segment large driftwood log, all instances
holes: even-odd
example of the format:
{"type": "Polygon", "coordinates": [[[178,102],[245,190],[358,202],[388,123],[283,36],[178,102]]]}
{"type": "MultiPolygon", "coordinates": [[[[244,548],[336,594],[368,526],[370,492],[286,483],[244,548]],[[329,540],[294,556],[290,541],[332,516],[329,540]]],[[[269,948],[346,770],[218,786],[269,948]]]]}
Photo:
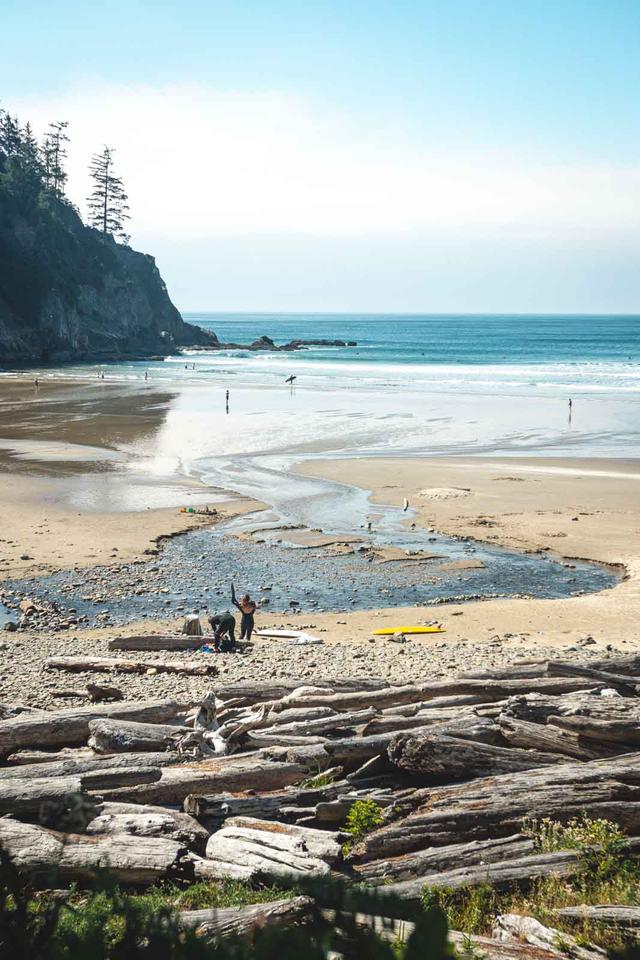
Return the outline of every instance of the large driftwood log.
{"type": "Polygon", "coordinates": [[[353,789],[347,781],[337,781],[318,788],[306,788],[292,787],[274,792],[221,794],[211,795],[188,795],[183,803],[185,811],[200,818],[210,818],[221,821],[233,816],[248,816],[260,819],[279,819],[278,814],[282,807],[315,805],[325,801],[335,800],[340,794],[353,789]]]}
{"type": "Polygon", "coordinates": [[[640,930],[640,906],[635,906],[606,905],[583,905],[561,908],[554,911],[556,915],[566,921],[585,922],[593,923],[604,926],[612,926],[620,929],[634,931],[640,930]]]}
{"type": "MultiPolygon", "coordinates": [[[[518,664],[511,664],[502,668],[494,668],[488,671],[471,672],[462,674],[463,678],[484,680],[491,679],[498,679],[535,678],[549,675],[549,664],[556,661],[546,659],[542,659],[518,664]]],[[[596,658],[585,661],[584,665],[592,669],[613,673],[630,675],[640,677],[640,654],[608,656],[604,658],[596,658]]]]}
{"type": "Polygon", "coordinates": [[[106,718],[89,721],[90,736],[87,744],[98,753],[156,752],[175,748],[176,740],[189,730],[185,726],[145,723],[119,719],[106,718]]]}
{"type": "Polygon", "coordinates": [[[412,800],[414,812],[368,835],[352,852],[353,858],[364,860],[392,856],[418,849],[512,834],[519,830],[523,818],[552,818],[562,822],[585,813],[590,817],[610,819],[630,834],[640,832],[640,755],[632,754],[606,760],[560,763],[525,771],[474,780],[461,784],[416,791],[412,800]]]}
{"type": "Polygon", "coordinates": [[[606,687],[616,688],[624,695],[637,696],[640,681],[637,677],[600,670],[580,664],[551,660],[548,665],[548,676],[575,677],[582,677],[606,687]]]}
{"type": "Polygon", "coordinates": [[[559,697],[548,696],[537,693],[532,693],[510,698],[500,713],[519,719],[536,723],[545,723],[553,716],[586,716],[609,721],[616,720],[640,722],[640,698],[623,698],[615,693],[611,695],[589,692],[578,692],[559,697]]]}
{"type": "Polygon", "coordinates": [[[275,925],[289,926],[303,922],[309,913],[310,901],[307,897],[294,897],[294,898],[249,905],[250,906],[183,911],[178,914],[178,921],[181,926],[195,929],[201,934],[211,939],[219,940],[228,937],[250,937],[256,930],[275,925]]]}
{"type": "Polygon", "coordinates": [[[235,876],[237,867],[246,868],[256,874],[271,877],[321,875],[328,873],[331,865],[336,863],[341,855],[340,834],[271,821],[264,821],[243,817],[228,819],[224,826],[210,837],[206,849],[206,858],[214,863],[221,876],[230,864],[230,876],[235,876]]]}
{"type": "Polygon", "coordinates": [[[557,695],[597,687],[599,683],[584,677],[544,677],[540,678],[493,681],[455,679],[435,681],[423,684],[389,688],[363,692],[315,693],[305,693],[287,698],[289,706],[327,706],[339,710],[356,709],[360,707],[373,706],[379,709],[431,700],[437,697],[468,695],[479,695],[484,702],[505,699],[516,694],[536,691],[552,695],[557,695]]]}
{"type": "Polygon", "coordinates": [[[640,744],[640,718],[632,718],[628,720],[605,720],[597,718],[581,716],[570,716],[556,717],[550,716],[547,721],[549,734],[553,736],[568,736],[572,734],[580,738],[581,742],[587,742],[591,749],[596,749],[608,750],[612,753],[619,753],[632,750],[640,744]]]}
{"type": "Polygon", "coordinates": [[[274,762],[261,758],[257,753],[243,757],[230,756],[162,768],[160,778],[156,783],[118,789],[105,794],[105,799],[156,804],[182,804],[189,794],[210,794],[239,792],[251,789],[256,791],[281,789],[302,779],[308,772],[306,767],[293,763],[274,762]]]}
{"type": "Polygon", "coordinates": [[[498,747],[442,735],[437,730],[432,733],[413,735],[404,733],[391,742],[388,748],[388,755],[391,762],[403,771],[419,778],[426,783],[447,783],[529,769],[562,762],[563,758],[557,754],[543,753],[538,751],[498,747]]]}
{"type": "Polygon", "coordinates": [[[177,754],[157,753],[136,753],[97,757],[93,755],[85,759],[70,758],[47,763],[41,763],[0,768],[0,785],[9,780],[34,778],[38,779],[70,776],[93,773],[103,770],[113,771],[147,767],[159,767],[173,765],[181,760],[177,754]]]}
{"type": "Polygon", "coordinates": [[[462,863],[465,868],[494,862],[503,862],[512,859],[519,859],[534,852],[534,841],[520,833],[508,837],[454,844],[449,846],[417,851],[396,857],[368,862],[355,866],[357,879],[375,885],[414,879],[421,879],[426,875],[434,874],[458,869],[462,863]]]}
{"type": "Polygon", "coordinates": [[[97,805],[97,816],[88,824],[86,832],[90,835],[104,835],[125,834],[144,837],[164,837],[182,844],[199,854],[204,854],[209,833],[196,819],[185,813],[162,807],[107,802],[97,805]]]}
{"type": "Polygon", "coordinates": [[[112,672],[150,674],[165,673],[195,676],[215,675],[219,672],[217,664],[206,659],[194,661],[144,661],[105,657],[91,658],[66,656],[48,658],[44,665],[46,669],[74,672],[112,672]]]}
{"type": "Polygon", "coordinates": [[[105,870],[117,881],[130,885],[146,885],[179,873],[189,866],[185,859],[187,851],[183,845],[169,839],[111,835],[103,837],[66,834],[7,818],[0,818],[0,847],[8,854],[19,873],[28,877],[35,883],[49,887],[56,887],[73,881],[94,880],[98,871],[105,870]]]}
{"type": "Polygon", "coordinates": [[[519,720],[507,715],[500,715],[498,722],[502,735],[508,743],[515,747],[538,750],[540,749],[581,760],[592,760],[621,753],[622,750],[594,744],[583,740],[576,732],[569,730],[561,730],[556,727],[519,720]]]}
{"type": "Polygon", "coordinates": [[[36,714],[26,713],[0,722],[0,756],[6,756],[15,750],[27,747],[78,745],[85,743],[89,733],[90,720],[108,717],[159,723],[175,720],[181,717],[185,710],[185,705],[172,700],[150,700],[146,701],[101,704],[36,714]]]}
{"type": "Polygon", "coordinates": [[[509,942],[525,942],[534,947],[558,951],[561,956],[569,957],[575,960],[604,960],[608,955],[606,951],[594,946],[586,947],[582,945],[573,937],[556,929],[547,927],[534,918],[517,914],[502,914],[497,916],[492,934],[493,938],[509,942]]]}
{"type": "Polygon", "coordinates": [[[62,803],[71,795],[119,787],[126,788],[132,785],[150,784],[160,779],[160,770],[156,767],[137,767],[114,770],[105,769],[73,776],[65,776],[22,779],[16,778],[0,781],[0,814],[10,813],[27,818],[39,815],[44,804],[62,803]]]}
{"type": "MultiPolygon", "coordinates": [[[[454,889],[490,885],[497,889],[505,889],[515,884],[527,888],[534,881],[542,878],[567,877],[574,875],[584,868],[584,858],[578,850],[561,850],[543,853],[537,852],[519,858],[460,867],[438,873],[428,874],[385,886],[385,892],[395,894],[407,900],[419,900],[423,889],[427,887],[454,889]]],[[[640,852],[640,838],[632,838],[629,842],[634,856],[640,852]]]]}

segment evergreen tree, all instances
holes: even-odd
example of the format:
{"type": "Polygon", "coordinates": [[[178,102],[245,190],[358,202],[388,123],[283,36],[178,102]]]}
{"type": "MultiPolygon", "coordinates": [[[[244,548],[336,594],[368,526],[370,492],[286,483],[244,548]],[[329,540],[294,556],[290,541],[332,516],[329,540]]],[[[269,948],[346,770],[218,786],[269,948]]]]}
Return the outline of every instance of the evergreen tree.
{"type": "Polygon", "coordinates": [[[64,192],[64,186],[67,179],[67,175],[64,169],[64,163],[67,153],[65,144],[69,142],[69,138],[65,132],[69,122],[63,121],[49,123],[49,130],[44,139],[42,150],[42,162],[44,170],[45,183],[59,198],[64,192]]]}
{"type": "Polygon", "coordinates": [[[21,140],[19,122],[6,111],[0,110],[0,151],[8,158],[15,156],[18,152],[21,140]]]}
{"type": "Polygon", "coordinates": [[[126,243],[129,238],[124,229],[124,221],[129,218],[127,199],[122,179],[115,175],[113,164],[113,149],[105,146],[101,152],[93,156],[90,168],[90,173],[94,183],[92,192],[88,199],[88,218],[91,225],[105,234],[110,234],[126,243]]]}

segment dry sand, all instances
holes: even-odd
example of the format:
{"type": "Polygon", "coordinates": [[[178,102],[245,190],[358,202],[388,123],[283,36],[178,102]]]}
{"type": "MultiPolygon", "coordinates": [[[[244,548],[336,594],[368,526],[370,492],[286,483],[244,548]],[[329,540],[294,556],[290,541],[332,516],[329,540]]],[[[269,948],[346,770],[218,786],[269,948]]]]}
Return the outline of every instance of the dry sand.
{"type": "MultiPolygon", "coordinates": [[[[611,646],[624,651],[640,646],[640,461],[487,458],[310,460],[299,465],[299,471],[372,489],[372,521],[377,503],[400,505],[407,496],[419,525],[439,532],[471,537],[520,550],[548,550],[564,558],[581,558],[624,567],[626,577],[616,588],[591,595],[560,600],[517,599],[299,616],[258,615],[258,625],[302,628],[323,638],[323,647],[293,648],[275,640],[258,640],[251,654],[217,658],[225,680],[261,677],[380,676],[399,682],[506,663],[525,657],[572,653],[591,637],[585,655],[611,646]],[[436,619],[446,626],[445,634],[416,638],[401,646],[384,639],[370,640],[371,629],[405,623],[428,624],[436,619]]],[[[179,512],[180,505],[210,502],[224,517],[260,507],[253,501],[217,498],[195,481],[160,480],[129,470],[129,446],[140,452],[160,421],[170,396],[156,392],[141,395],[125,385],[50,383],[37,398],[32,385],[16,382],[0,385],[0,576],[29,576],[55,569],[147,559],[158,551],[158,540],[213,521],[207,517],[179,512]]],[[[57,677],[41,672],[46,655],[105,653],[113,628],[51,635],[3,634],[0,639],[0,699],[63,705],[54,693],[65,687],[81,688],[88,677],[57,677]]],[[[198,697],[211,686],[211,680],[162,676],[112,678],[130,695],[177,693],[198,697]]],[[[176,620],[144,625],[147,632],[178,628],[176,620]]],[[[299,536],[328,540],[316,531],[299,536]]],[[[136,624],[117,632],[135,633],[136,624]]]]}

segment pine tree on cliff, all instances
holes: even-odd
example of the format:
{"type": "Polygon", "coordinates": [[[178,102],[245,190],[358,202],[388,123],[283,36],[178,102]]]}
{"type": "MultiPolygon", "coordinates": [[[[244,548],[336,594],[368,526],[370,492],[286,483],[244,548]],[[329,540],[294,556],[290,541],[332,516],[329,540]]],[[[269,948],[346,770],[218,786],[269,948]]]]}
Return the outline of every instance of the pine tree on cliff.
{"type": "Polygon", "coordinates": [[[105,146],[101,152],[93,156],[90,168],[90,173],[94,183],[93,189],[88,201],[88,220],[95,229],[121,239],[125,244],[129,238],[124,229],[125,220],[129,218],[127,199],[122,179],[115,175],[113,167],[113,149],[105,146]]]}
{"type": "Polygon", "coordinates": [[[63,121],[49,123],[49,131],[45,136],[42,148],[41,155],[45,182],[58,198],[64,193],[64,186],[67,179],[67,175],[64,169],[64,163],[67,153],[65,144],[69,142],[69,138],[65,132],[69,122],[63,121]]]}

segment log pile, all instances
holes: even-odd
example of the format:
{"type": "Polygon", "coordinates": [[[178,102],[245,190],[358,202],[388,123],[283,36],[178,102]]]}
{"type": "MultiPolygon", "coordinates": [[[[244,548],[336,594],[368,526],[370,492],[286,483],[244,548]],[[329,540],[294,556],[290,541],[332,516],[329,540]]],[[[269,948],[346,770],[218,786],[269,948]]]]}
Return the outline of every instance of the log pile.
{"type": "MultiPolygon", "coordinates": [[[[394,686],[356,680],[318,684],[259,682],[214,685],[202,703],[180,703],[174,700],[105,703],[67,710],[37,711],[4,705],[0,727],[0,841],[20,871],[44,887],[86,882],[104,868],[126,885],[143,886],[171,877],[182,880],[229,877],[247,880],[338,874],[361,885],[380,886],[414,903],[425,886],[454,888],[490,882],[499,887],[530,884],[534,877],[570,876],[581,868],[576,850],[541,852],[523,831],[523,820],[549,817],[563,822],[583,814],[610,819],[627,833],[629,857],[640,855],[640,658],[629,657],[579,664],[559,662],[521,665],[487,675],[394,686]],[[350,811],[359,800],[372,800],[381,810],[383,823],[351,846],[345,829],[350,811]]],[[[220,918],[221,929],[249,928],[256,923],[285,921],[304,910],[304,899],[279,903],[252,908],[220,918]]],[[[218,922],[204,911],[181,917],[184,924],[211,930],[218,922]]],[[[514,956],[515,946],[500,945],[506,926],[489,955],[514,956]]]]}

